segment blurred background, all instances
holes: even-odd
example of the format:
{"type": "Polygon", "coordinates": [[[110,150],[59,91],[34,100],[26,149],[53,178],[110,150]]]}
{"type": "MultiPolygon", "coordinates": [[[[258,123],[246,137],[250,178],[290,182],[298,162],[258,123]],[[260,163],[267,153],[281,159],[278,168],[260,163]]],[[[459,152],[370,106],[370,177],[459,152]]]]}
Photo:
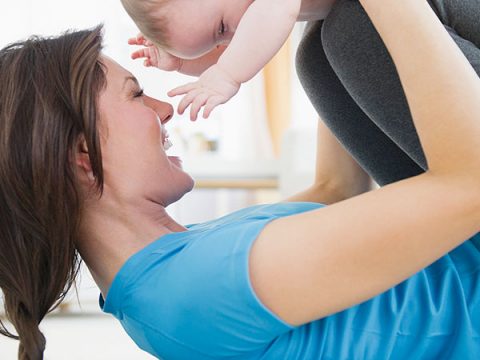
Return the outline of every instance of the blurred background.
{"type": "MultiPolygon", "coordinates": [[[[262,72],[242,87],[239,93],[229,102],[216,108],[208,119],[191,123],[186,115],[176,115],[167,127],[173,145],[168,155],[180,155],[184,162],[184,167],[196,180],[195,190],[167,209],[179,223],[188,224],[205,221],[250,205],[277,201],[307,187],[313,179],[315,156],[315,140],[317,116],[298,81],[294,66],[295,51],[303,31],[303,24],[297,24],[288,43],[262,72]]],[[[47,0],[17,0],[13,2],[3,2],[0,9],[0,47],[33,35],[57,35],[68,29],[83,29],[103,23],[105,27],[105,53],[134,74],[147,94],[165,100],[167,91],[194,79],[177,73],[169,73],[150,68],[144,68],[141,61],[130,60],[130,54],[134,49],[127,44],[127,39],[137,34],[138,30],[122,8],[119,0],[85,0],[81,1],[47,0]]],[[[47,341],[46,359],[151,359],[152,357],[138,349],[112,317],[102,314],[98,306],[98,291],[87,270],[83,268],[78,285],[78,295],[73,291],[64,305],[46,318],[42,325],[47,341]]],[[[16,341],[0,336],[0,359],[15,359],[18,345],[16,341]]],[[[179,99],[175,98],[169,101],[176,107],[179,99]]]]}

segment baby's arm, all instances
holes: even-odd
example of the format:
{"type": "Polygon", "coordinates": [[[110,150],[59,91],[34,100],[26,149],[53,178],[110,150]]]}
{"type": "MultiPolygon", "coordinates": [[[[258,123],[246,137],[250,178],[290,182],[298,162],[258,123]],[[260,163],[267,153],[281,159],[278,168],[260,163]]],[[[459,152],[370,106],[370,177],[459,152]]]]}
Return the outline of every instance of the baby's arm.
{"type": "Polygon", "coordinates": [[[226,45],[221,45],[201,57],[196,59],[188,60],[183,59],[182,64],[178,70],[182,74],[194,76],[199,76],[206,70],[210,67],[218,62],[220,56],[223,54],[227,47],[226,45]]]}
{"type": "Polygon", "coordinates": [[[190,60],[182,59],[174,56],[162,49],[158,47],[152,42],[148,40],[141,33],[134,37],[127,40],[130,45],[139,45],[144,47],[134,51],[131,55],[132,59],[143,59],[145,67],[156,67],[162,70],[169,71],[177,71],[185,75],[198,76],[217,62],[219,58],[226,49],[226,45],[222,45],[217,47],[208,53],[199,58],[190,60]]]}
{"type": "Polygon", "coordinates": [[[217,65],[237,82],[242,83],[248,81],[264,67],[268,62],[278,51],[287,39],[298,17],[302,0],[255,0],[249,7],[241,19],[234,36],[227,49],[219,59],[217,65]]]}
{"type": "Polygon", "coordinates": [[[241,84],[249,80],[262,69],[267,62],[276,54],[288,37],[298,17],[300,10],[301,0],[255,0],[249,7],[242,18],[231,42],[216,64],[207,69],[196,82],[177,87],[169,92],[169,96],[185,95],[179,104],[178,111],[181,115],[191,104],[190,115],[191,120],[195,120],[200,109],[204,108],[203,115],[205,119],[217,105],[225,103],[237,93],[241,84]]]}

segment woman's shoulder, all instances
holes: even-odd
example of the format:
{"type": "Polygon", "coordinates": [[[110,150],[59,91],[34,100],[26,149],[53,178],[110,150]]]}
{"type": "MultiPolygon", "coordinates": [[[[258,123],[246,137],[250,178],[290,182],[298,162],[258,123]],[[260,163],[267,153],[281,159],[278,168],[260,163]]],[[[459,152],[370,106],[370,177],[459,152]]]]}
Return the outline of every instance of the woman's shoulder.
{"type": "Polygon", "coordinates": [[[273,219],[319,208],[320,204],[306,203],[280,203],[268,205],[259,205],[240,210],[210,222],[189,226],[189,231],[164,236],[138,254],[121,270],[109,293],[104,310],[113,314],[125,324],[129,324],[131,337],[140,345],[144,335],[148,333],[151,353],[158,351],[157,355],[178,354],[188,350],[189,358],[200,358],[202,353],[214,354],[227,353],[233,356],[244,351],[259,350],[259,342],[266,345],[276,336],[292,328],[278,318],[261,304],[253,292],[248,274],[248,256],[252,244],[265,225],[273,219]],[[189,344],[186,347],[178,344],[189,344]]]}
{"type": "MultiPolygon", "coordinates": [[[[162,286],[175,287],[174,282],[191,282],[192,273],[202,277],[202,281],[211,276],[220,276],[224,270],[221,264],[225,261],[242,267],[246,263],[251,246],[262,230],[269,222],[281,217],[292,215],[320,208],[325,205],[315,203],[297,202],[257,205],[242,209],[214,220],[187,226],[188,231],[172,233],[163,236],[130,257],[118,272],[113,282],[103,308],[105,312],[120,313],[120,308],[124,305],[129,294],[152,293],[152,284],[161,282],[162,286]]],[[[150,298],[142,294],[144,299],[150,298]]]]}
{"type": "Polygon", "coordinates": [[[216,219],[198,224],[188,225],[189,229],[204,229],[213,228],[217,226],[222,226],[228,224],[233,224],[237,222],[245,222],[270,218],[282,217],[296,214],[317,209],[326,206],[322,204],[310,202],[279,202],[279,203],[255,205],[238,210],[216,219]]]}

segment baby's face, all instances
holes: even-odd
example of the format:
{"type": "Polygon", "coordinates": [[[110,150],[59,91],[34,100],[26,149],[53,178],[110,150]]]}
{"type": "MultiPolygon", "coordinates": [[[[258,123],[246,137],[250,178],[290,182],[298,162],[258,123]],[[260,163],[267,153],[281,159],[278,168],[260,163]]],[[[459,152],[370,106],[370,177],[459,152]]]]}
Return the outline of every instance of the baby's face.
{"type": "Polygon", "coordinates": [[[165,11],[168,18],[167,32],[169,37],[170,49],[165,49],[173,55],[186,59],[190,59],[197,58],[207,53],[217,46],[229,43],[235,32],[241,18],[253,0],[172,0],[166,7],[165,11]]]}

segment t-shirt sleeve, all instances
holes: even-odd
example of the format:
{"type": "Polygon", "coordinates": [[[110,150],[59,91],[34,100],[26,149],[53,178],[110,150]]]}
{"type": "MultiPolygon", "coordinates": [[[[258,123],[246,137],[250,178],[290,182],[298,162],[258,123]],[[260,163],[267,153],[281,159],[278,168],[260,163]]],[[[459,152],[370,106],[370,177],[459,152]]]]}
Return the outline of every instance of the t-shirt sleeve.
{"type": "Polygon", "coordinates": [[[272,218],[256,219],[231,225],[210,229],[175,251],[168,261],[164,261],[161,271],[149,279],[151,289],[161,288],[155,300],[159,307],[149,313],[150,327],[155,327],[162,337],[198,353],[216,357],[238,356],[263,351],[280,335],[292,330],[293,326],[289,325],[262,304],[252,288],[249,275],[249,253],[253,243],[262,229],[272,218]]]}

